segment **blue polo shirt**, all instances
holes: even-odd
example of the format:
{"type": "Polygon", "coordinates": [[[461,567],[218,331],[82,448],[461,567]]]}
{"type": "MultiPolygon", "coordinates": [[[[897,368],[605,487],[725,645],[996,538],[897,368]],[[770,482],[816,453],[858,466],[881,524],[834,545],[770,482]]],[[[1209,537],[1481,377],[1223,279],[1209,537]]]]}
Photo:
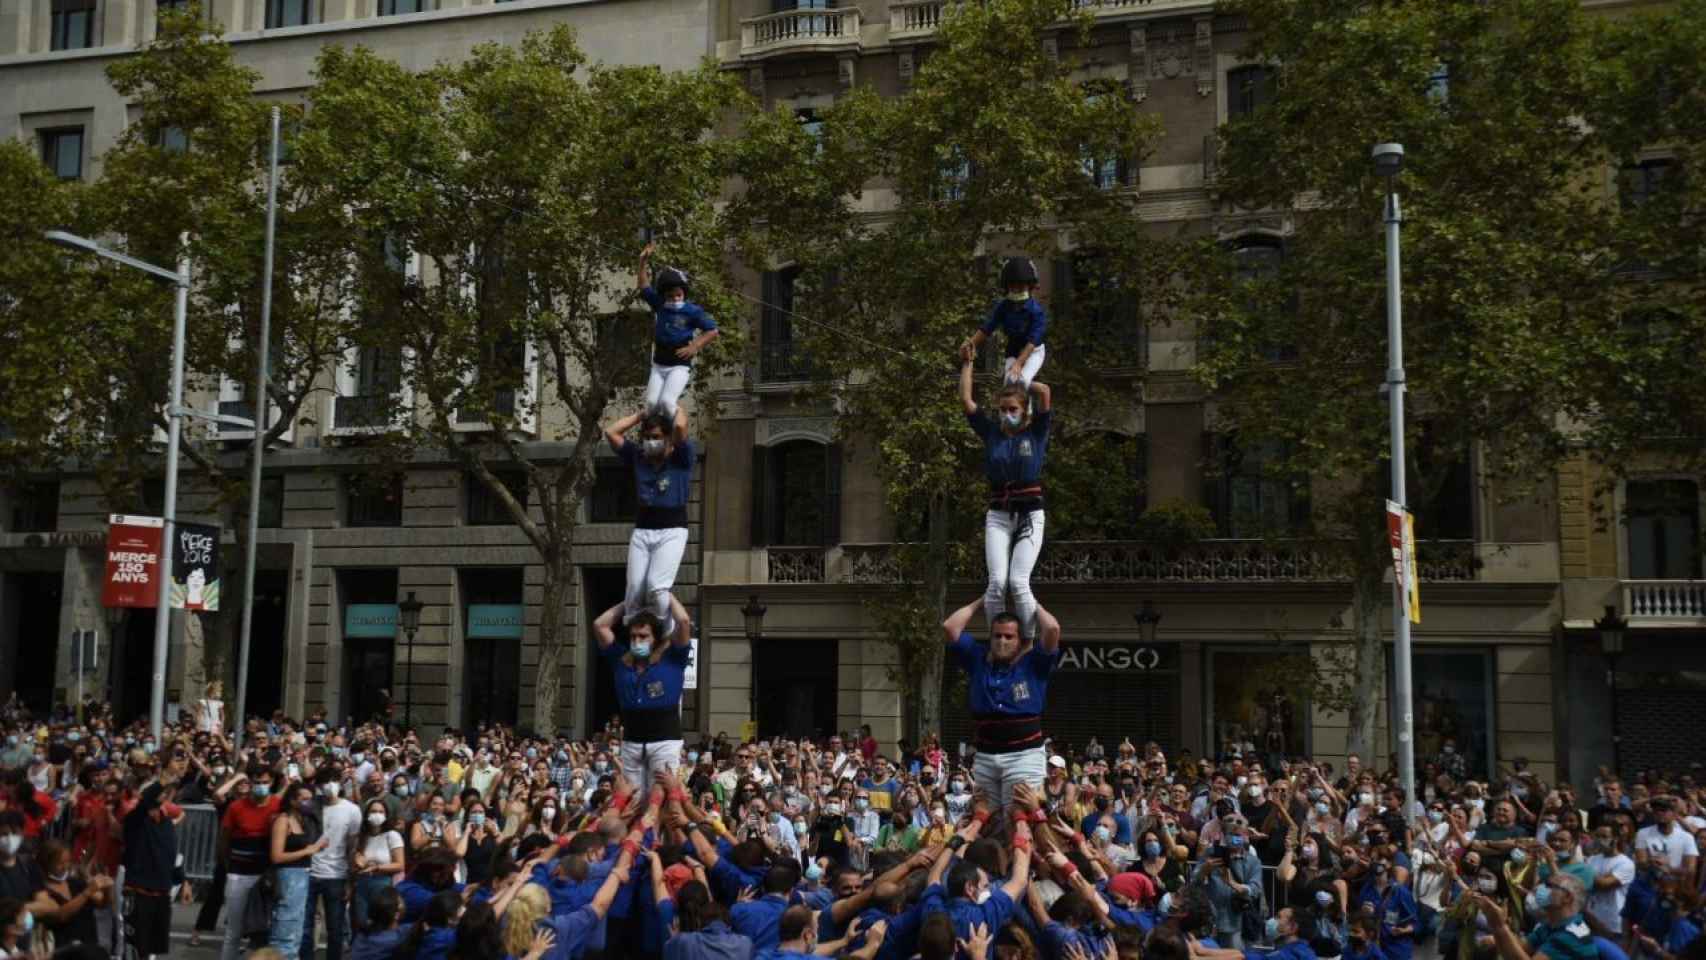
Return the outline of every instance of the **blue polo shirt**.
{"type": "Polygon", "coordinates": [[[980,328],[986,335],[992,335],[999,326],[1006,338],[1006,356],[1017,358],[1027,344],[1043,345],[1048,323],[1047,315],[1035,296],[1019,302],[1004,299],[997,300],[989,316],[980,328]]]}
{"type": "Polygon", "coordinates": [[[1035,486],[1039,483],[1046,456],[1052,413],[1048,410],[1039,410],[1032,417],[1025,429],[1018,433],[1009,435],[981,409],[967,415],[967,422],[983,441],[986,455],[986,477],[992,488],[1035,486]]]}
{"type": "Polygon", "coordinates": [[[1099,957],[1103,955],[1107,938],[1090,929],[1074,929],[1055,921],[1050,921],[1041,930],[1041,943],[1044,955],[1052,960],[1066,960],[1072,947],[1077,947],[1090,957],[1099,957]]]}
{"type": "Polygon", "coordinates": [[[972,715],[1038,716],[1044,711],[1048,681],[1061,656],[1059,648],[1052,653],[1045,652],[1040,645],[1033,645],[1029,651],[1005,666],[994,664],[988,658],[986,648],[975,640],[969,632],[963,632],[950,650],[968,676],[968,702],[972,715]]]}
{"type": "Polygon", "coordinates": [[[647,508],[655,510],[684,510],[688,502],[695,452],[693,441],[687,440],[676,445],[672,452],[657,464],[643,455],[640,443],[624,442],[617,452],[617,456],[633,470],[637,497],[643,514],[647,508]]]}
{"type": "Polygon", "coordinates": [[[788,907],[787,898],[778,894],[767,894],[756,899],[735,904],[730,911],[730,923],[734,931],[747,937],[752,941],[755,953],[775,950],[779,943],[779,920],[788,907]]]}
{"type": "MultiPolygon", "coordinates": [[[[876,921],[885,921],[887,926],[883,942],[876,955],[876,960],[907,960],[918,953],[918,934],[927,915],[943,911],[944,907],[940,893],[942,889],[939,885],[926,891],[917,903],[897,914],[890,914],[878,907],[869,907],[860,914],[861,929],[869,930],[876,921]]],[[[865,945],[862,934],[850,947],[857,950],[865,945]]],[[[820,942],[822,936],[820,923],[820,942]]]]}
{"type": "Polygon", "coordinates": [[[667,306],[659,294],[649,285],[641,289],[640,296],[654,311],[654,363],[665,366],[689,365],[690,361],[675,357],[674,351],[692,341],[698,333],[717,330],[717,325],[708,313],[697,304],[684,301],[678,309],[667,306]]]}
{"type": "MultiPolygon", "coordinates": [[[[397,892],[403,905],[401,924],[406,926],[419,920],[431,898],[437,893],[443,891],[429,888],[412,879],[402,881],[397,886],[397,892]]],[[[452,883],[445,888],[461,894],[464,884],[452,883]]]]}
{"type": "Polygon", "coordinates": [[[668,645],[657,663],[647,666],[643,671],[625,662],[623,658],[626,650],[615,642],[600,651],[611,663],[619,707],[623,710],[657,710],[673,708],[679,705],[683,689],[685,671],[689,663],[691,651],[689,646],[668,645]]]}
{"type": "Polygon", "coordinates": [[[547,956],[549,960],[569,960],[580,957],[590,948],[595,937],[602,940],[598,935],[603,928],[602,918],[588,905],[566,914],[553,916],[541,921],[541,925],[549,927],[555,935],[555,946],[547,956]]]}
{"type": "Polygon", "coordinates": [[[1379,947],[1388,960],[1411,960],[1414,942],[1413,935],[1397,935],[1393,933],[1396,928],[1406,926],[1414,927],[1417,921],[1417,904],[1407,886],[1392,881],[1382,894],[1371,881],[1365,885],[1357,900],[1357,905],[1372,904],[1379,923],[1379,947]]]}
{"type": "MultiPolygon", "coordinates": [[[[969,940],[973,926],[984,925],[991,932],[997,931],[1015,914],[1015,903],[1000,887],[991,885],[990,897],[981,905],[961,896],[946,901],[946,910],[958,938],[969,940]]],[[[943,900],[947,891],[941,884],[927,886],[924,896],[943,900]]]]}
{"type": "Polygon", "coordinates": [[[707,873],[707,878],[710,882],[711,891],[716,899],[726,905],[736,904],[742,890],[761,884],[767,873],[760,871],[748,871],[741,868],[725,855],[720,855],[717,863],[710,867],[707,873]]]}

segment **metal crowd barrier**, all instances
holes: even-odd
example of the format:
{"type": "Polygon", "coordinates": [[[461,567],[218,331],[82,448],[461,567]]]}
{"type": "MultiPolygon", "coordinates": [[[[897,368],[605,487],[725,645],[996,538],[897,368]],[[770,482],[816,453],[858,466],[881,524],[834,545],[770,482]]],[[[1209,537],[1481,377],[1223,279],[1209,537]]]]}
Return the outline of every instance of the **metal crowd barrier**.
{"type": "Polygon", "coordinates": [[[177,826],[177,844],[186,880],[206,882],[212,880],[217,862],[220,825],[218,811],[210,804],[183,805],[184,818],[177,826]]]}

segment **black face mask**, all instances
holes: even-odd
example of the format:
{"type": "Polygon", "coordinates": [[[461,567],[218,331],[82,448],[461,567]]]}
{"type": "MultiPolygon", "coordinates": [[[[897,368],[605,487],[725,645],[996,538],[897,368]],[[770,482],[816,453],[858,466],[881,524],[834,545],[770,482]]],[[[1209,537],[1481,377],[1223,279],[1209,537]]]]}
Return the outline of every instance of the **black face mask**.
{"type": "Polygon", "coordinates": [[[1111,805],[1111,800],[1106,797],[1097,797],[1095,801],[1095,806],[1098,811],[1107,811],[1111,805]]]}

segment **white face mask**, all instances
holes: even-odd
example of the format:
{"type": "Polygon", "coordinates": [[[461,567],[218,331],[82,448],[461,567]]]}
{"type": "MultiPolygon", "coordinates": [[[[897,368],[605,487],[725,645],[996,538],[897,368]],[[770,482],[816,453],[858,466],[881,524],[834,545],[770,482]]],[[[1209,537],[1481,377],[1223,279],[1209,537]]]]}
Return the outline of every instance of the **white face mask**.
{"type": "Polygon", "coordinates": [[[541,816],[543,820],[550,821],[555,818],[557,811],[555,807],[543,807],[541,810],[541,816]]]}
{"type": "Polygon", "coordinates": [[[1030,294],[1028,290],[1022,290],[1018,291],[1009,291],[1006,295],[1007,300],[1014,302],[1021,303],[1026,301],[1030,298],[1030,294]]]}
{"type": "Polygon", "coordinates": [[[12,834],[4,837],[0,837],[0,850],[9,856],[16,854],[20,848],[23,840],[22,836],[17,834],[12,834]]]}
{"type": "Polygon", "coordinates": [[[665,451],[665,440],[654,438],[648,438],[643,441],[643,447],[645,454],[649,457],[661,457],[665,451]]]}
{"type": "Polygon", "coordinates": [[[387,820],[386,814],[379,812],[372,812],[367,815],[367,822],[371,825],[377,827],[382,826],[387,820]]]}
{"type": "Polygon", "coordinates": [[[631,643],[630,652],[634,657],[643,659],[649,657],[652,647],[651,640],[640,641],[636,640],[631,643]]]}
{"type": "Polygon", "coordinates": [[[1003,425],[1009,428],[1017,428],[1023,424],[1023,412],[1003,412],[1001,415],[1003,425]]]}
{"type": "Polygon", "coordinates": [[[989,900],[992,895],[992,889],[988,888],[984,888],[979,891],[974,902],[979,905],[985,904],[989,900]]]}

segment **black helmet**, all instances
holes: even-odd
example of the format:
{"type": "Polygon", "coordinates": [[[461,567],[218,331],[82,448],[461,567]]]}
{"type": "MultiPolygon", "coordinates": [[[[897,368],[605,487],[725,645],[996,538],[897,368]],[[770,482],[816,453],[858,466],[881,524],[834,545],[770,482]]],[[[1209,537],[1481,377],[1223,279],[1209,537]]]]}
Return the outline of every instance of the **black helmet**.
{"type": "Polygon", "coordinates": [[[1010,257],[1005,261],[1001,273],[1001,282],[1004,287],[1019,285],[1034,285],[1039,282],[1038,273],[1034,263],[1029,257],[1010,257]]]}
{"type": "Polygon", "coordinates": [[[656,275],[653,286],[656,291],[661,294],[676,288],[680,288],[685,296],[689,290],[689,278],[685,272],[673,267],[664,267],[656,275]]]}

